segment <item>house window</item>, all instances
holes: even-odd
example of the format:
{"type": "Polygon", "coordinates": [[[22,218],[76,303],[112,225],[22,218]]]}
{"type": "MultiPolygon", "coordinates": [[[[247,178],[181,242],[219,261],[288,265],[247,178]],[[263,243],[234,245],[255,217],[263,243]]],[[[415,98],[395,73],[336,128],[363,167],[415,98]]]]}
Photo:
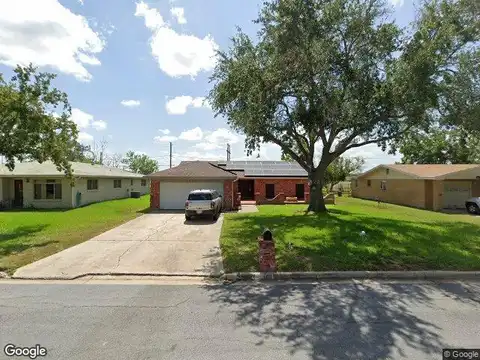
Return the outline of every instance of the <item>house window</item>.
{"type": "Polygon", "coordinates": [[[142,179],[141,182],[141,186],[146,186],[147,184],[146,180],[144,179],[142,179]]]}
{"type": "Polygon", "coordinates": [[[370,187],[371,187],[371,180],[367,180],[367,186],[370,187]]]}
{"type": "Polygon", "coordinates": [[[91,179],[87,180],[87,190],[98,190],[98,180],[96,179],[91,179]]]}
{"type": "Polygon", "coordinates": [[[265,185],[266,197],[268,199],[273,199],[275,196],[275,188],[274,184],[267,184],[265,185]]]}
{"type": "Polygon", "coordinates": [[[135,185],[134,184],[133,178],[131,181],[131,186],[135,185]]]}
{"type": "Polygon", "coordinates": [[[387,167],[386,172],[387,176],[389,173],[389,169],[387,167]]]}
{"type": "Polygon", "coordinates": [[[46,180],[46,183],[41,183],[36,181],[34,185],[34,200],[62,200],[62,184],[58,183],[54,180],[46,180]]]}
{"type": "Polygon", "coordinates": [[[114,188],[120,188],[122,187],[121,180],[122,179],[117,179],[119,180],[114,180],[114,188]]]}
{"type": "Polygon", "coordinates": [[[386,191],[387,189],[386,185],[386,181],[381,181],[380,188],[381,186],[381,190],[386,191]]]}
{"type": "Polygon", "coordinates": [[[45,198],[48,199],[62,199],[62,189],[61,184],[59,184],[47,183],[45,186],[45,198]]]}

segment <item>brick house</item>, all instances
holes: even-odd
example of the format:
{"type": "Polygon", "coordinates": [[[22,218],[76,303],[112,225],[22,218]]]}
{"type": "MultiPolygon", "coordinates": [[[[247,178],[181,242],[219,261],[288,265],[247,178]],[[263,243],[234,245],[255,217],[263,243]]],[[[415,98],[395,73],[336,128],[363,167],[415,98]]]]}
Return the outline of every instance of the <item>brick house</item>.
{"type": "Polygon", "coordinates": [[[351,187],[353,197],[374,200],[437,211],[444,209],[465,209],[465,200],[474,196],[480,196],[480,164],[424,164],[420,165],[406,164],[394,164],[392,165],[380,165],[358,176],[352,180],[351,187]]]}
{"type": "Polygon", "coordinates": [[[287,197],[295,197],[300,201],[308,202],[309,190],[308,178],[305,170],[295,163],[279,161],[231,161],[227,162],[201,161],[183,161],[178,166],[146,176],[151,180],[151,207],[155,209],[183,209],[185,201],[189,192],[195,189],[214,189],[220,192],[224,199],[224,209],[237,209],[241,201],[251,201],[257,204],[273,203],[278,204],[284,203],[287,197]]]}

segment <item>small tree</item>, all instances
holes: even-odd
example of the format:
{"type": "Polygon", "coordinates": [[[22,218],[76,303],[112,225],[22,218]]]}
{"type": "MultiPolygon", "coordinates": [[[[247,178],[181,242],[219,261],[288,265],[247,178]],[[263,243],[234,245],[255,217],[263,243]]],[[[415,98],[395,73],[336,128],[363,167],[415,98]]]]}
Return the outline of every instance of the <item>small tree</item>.
{"type": "Polygon", "coordinates": [[[158,162],[144,154],[137,154],[132,151],[127,152],[124,160],[122,161],[126,164],[130,171],[146,175],[153,173],[158,171],[158,162]]]}
{"type": "Polygon", "coordinates": [[[56,77],[52,73],[37,73],[37,69],[31,65],[26,67],[19,66],[14,69],[14,74],[10,82],[6,82],[0,73],[0,154],[6,158],[6,165],[10,170],[14,169],[16,160],[35,160],[41,163],[50,160],[56,165],[59,171],[65,171],[70,177],[72,173],[68,157],[73,152],[78,134],[78,130],[75,123],[70,120],[71,110],[66,94],[51,86],[51,81],[56,77]],[[61,111],[60,115],[56,111],[61,111]]]}
{"type": "Polygon", "coordinates": [[[329,186],[329,191],[333,191],[334,186],[339,183],[346,180],[354,174],[360,172],[365,164],[365,160],[361,157],[356,157],[352,158],[341,156],[333,161],[328,167],[326,172],[325,179],[325,184],[329,186]]]}
{"type": "Polygon", "coordinates": [[[221,52],[211,80],[213,86],[208,99],[216,115],[224,116],[232,128],[246,136],[245,144],[249,155],[265,142],[274,143],[306,170],[312,185],[309,209],[318,212],[327,210],[321,193],[328,165],[348,150],[370,144],[377,144],[385,150],[404,134],[414,128],[420,128],[434,121],[436,112],[458,113],[461,107],[452,103],[465,105],[464,113],[473,114],[474,96],[465,101],[454,93],[465,81],[468,67],[461,67],[462,59],[476,59],[480,37],[478,0],[427,0],[418,13],[417,19],[409,29],[403,30],[388,18],[388,8],[383,0],[273,0],[264,4],[257,22],[260,26],[258,41],[253,41],[239,29],[228,52],[221,52]],[[314,163],[316,144],[321,144],[319,164],[314,163]]]}

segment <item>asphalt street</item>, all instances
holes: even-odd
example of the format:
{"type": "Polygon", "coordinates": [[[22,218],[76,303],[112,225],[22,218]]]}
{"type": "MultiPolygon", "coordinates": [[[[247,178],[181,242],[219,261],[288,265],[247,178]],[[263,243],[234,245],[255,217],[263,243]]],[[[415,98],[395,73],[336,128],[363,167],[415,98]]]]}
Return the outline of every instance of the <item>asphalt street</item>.
{"type": "Polygon", "coordinates": [[[408,359],[413,360],[442,359],[441,349],[451,347],[480,348],[480,283],[382,283],[365,281],[360,282],[304,284],[259,284],[239,283],[226,285],[64,284],[24,284],[0,283],[0,342],[2,347],[1,358],[8,359],[2,349],[9,343],[24,347],[38,344],[47,349],[46,359],[126,359],[130,360],[141,359],[249,359],[358,359],[408,359]]]}

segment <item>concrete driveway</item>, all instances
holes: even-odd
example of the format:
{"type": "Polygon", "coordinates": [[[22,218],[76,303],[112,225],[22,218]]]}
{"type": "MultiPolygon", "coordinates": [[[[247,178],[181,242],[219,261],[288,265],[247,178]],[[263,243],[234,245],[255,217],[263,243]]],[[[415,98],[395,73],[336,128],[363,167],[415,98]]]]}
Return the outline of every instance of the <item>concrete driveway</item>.
{"type": "Polygon", "coordinates": [[[78,245],[18,269],[12,277],[17,278],[48,279],[70,279],[86,275],[133,274],[140,275],[201,275],[208,276],[221,275],[223,267],[219,244],[220,233],[223,220],[223,215],[215,222],[208,220],[195,220],[186,222],[183,213],[150,213],[137,218],[78,245]]]}

